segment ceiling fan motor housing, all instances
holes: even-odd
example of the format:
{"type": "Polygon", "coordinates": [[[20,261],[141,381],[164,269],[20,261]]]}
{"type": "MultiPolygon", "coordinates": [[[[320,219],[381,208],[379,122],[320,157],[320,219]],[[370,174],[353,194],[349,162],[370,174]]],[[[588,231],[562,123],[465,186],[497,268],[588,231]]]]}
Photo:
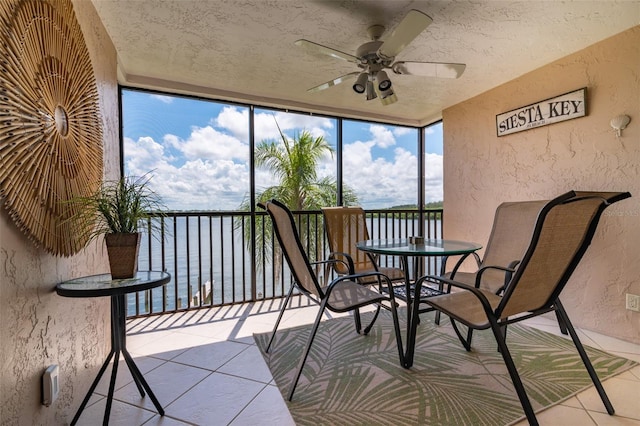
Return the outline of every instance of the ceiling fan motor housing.
{"type": "MultiPolygon", "coordinates": [[[[373,41],[362,44],[356,51],[356,56],[364,63],[370,65],[375,64],[382,63],[382,59],[378,55],[378,50],[383,43],[382,41],[373,41]]],[[[387,61],[390,63],[391,61],[387,61]]]]}

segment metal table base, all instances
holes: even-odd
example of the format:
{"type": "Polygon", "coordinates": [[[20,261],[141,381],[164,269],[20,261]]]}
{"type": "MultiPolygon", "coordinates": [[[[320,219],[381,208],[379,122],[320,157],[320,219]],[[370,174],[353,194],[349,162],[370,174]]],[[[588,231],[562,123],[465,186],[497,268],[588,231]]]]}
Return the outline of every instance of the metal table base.
{"type": "Polygon", "coordinates": [[[164,416],[164,410],[160,403],[146,381],[126,348],[126,315],[125,294],[111,296],[111,350],[83,400],[71,423],[72,426],[76,424],[81,414],[113,357],[113,363],[103,423],[104,426],[108,424],[113,398],[120,354],[122,354],[125,361],[130,371],[134,381],[142,397],[147,393],[161,416],[164,416]]]}

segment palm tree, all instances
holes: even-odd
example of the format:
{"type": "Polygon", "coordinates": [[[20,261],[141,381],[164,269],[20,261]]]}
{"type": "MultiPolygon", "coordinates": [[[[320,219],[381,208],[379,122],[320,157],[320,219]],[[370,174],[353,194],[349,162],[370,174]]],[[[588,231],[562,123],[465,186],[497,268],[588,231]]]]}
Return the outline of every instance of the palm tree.
{"type": "MultiPolygon", "coordinates": [[[[290,139],[283,133],[276,121],[281,140],[263,140],[255,147],[255,167],[267,167],[278,179],[278,184],[256,192],[256,202],[265,202],[272,199],[277,199],[293,211],[318,210],[324,206],[333,206],[337,204],[337,181],[329,177],[318,178],[317,171],[318,162],[326,154],[333,155],[334,150],[323,136],[314,137],[310,132],[305,130],[290,139]]],[[[322,233],[316,228],[323,226],[314,221],[307,223],[308,217],[303,215],[298,224],[301,240],[307,242],[308,255],[313,260],[321,247],[315,236],[322,233]]],[[[256,221],[256,239],[257,247],[265,247],[266,251],[265,255],[270,254],[272,236],[269,227],[263,226],[264,216],[257,216],[256,221]]],[[[346,205],[357,204],[357,197],[353,190],[345,186],[343,190],[343,200],[346,205]]],[[[240,210],[250,210],[249,206],[250,198],[246,196],[241,205],[240,210]]],[[[259,249],[256,258],[258,264],[264,264],[263,251],[259,249]]],[[[251,236],[247,235],[245,240],[248,248],[251,244],[251,236]]]]}

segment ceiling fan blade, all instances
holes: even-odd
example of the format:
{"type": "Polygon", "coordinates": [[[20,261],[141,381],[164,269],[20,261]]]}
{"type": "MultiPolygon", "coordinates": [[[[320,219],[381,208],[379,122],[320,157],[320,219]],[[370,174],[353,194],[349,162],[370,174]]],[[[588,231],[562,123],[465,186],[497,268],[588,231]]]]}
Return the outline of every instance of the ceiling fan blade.
{"type": "Polygon", "coordinates": [[[301,39],[294,42],[294,44],[298,46],[303,48],[309,52],[314,53],[319,53],[330,56],[334,58],[344,60],[350,62],[356,63],[360,63],[360,61],[357,57],[313,42],[303,39],[301,39]]]}
{"type": "Polygon", "coordinates": [[[454,79],[460,77],[466,68],[466,64],[446,63],[416,62],[404,62],[400,61],[395,63],[391,67],[392,71],[396,74],[414,75],[430,77],[445,78],[452,78],[454,79]]]}
{"type": "Polygon", "coordinates": [[[315,92],[327,89],[331,87],[352,79],[356,78],[361,72],[357,71],[339,77],[314,87],[307,90],[307,92],[315,92]]]}
{"type": "Polygon", "coordinates": [[[393,58],[398,54],[420,34],[427,26],[431,24],[432,20],[428,15],[416,10],[410,10],[397,27],[393,31],[380,47],[377,52],[380,57],[389,59],[393,58]]]}

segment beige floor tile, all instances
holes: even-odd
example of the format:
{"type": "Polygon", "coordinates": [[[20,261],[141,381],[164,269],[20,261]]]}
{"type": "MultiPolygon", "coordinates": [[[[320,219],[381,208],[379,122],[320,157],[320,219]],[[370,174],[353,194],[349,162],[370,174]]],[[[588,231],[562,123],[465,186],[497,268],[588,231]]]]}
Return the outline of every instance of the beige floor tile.
{"type": "MultiPolygon", "coordinates": [[[[640,365],[631,369],[630,372],[632,375],[640,381],[640,365]]],[[[638,362],[640,362],[639,360],[638,362]]]]}
{"type": "MultiPolygon", "coordinates": [[[[134,381],[128,367],[122,356],[120,356],[120,362],[119,360],[115,387],[115,391],[134,381]]],[[[134,361],[139,370],[145,375],[145,374],[167,361],[150,357],[134,357],[134,361]]],[[[96,393],[107,396],[110,383],[113,361],[110,366],[105,371],[98,385],[95,390],[96,393]]]]}
{"type": "MultiPolygon", "coordinates": [[[[582,409],[570,407],[562,405],[559,405],[543,411],[536,416],[541,426],[591,426],[596,424],[586,411],[582,409]]],[[[529,424],[525,422],[521,424],[523,425],[529,424]]]]}
{"type": "Polygon", "coordinates": [[[155,414],[155,416],[145,423],[144,422],[144,426],[189,426],[189,424],[176,419],[170,417],[169,415],[161,416],[159,414],[155,414]]]}
{"type": "Polygon", "coordinates": [[[251,426],[265,424],[269,424],[281,426],[291,426],[296,425],[290,415],[285,402],[277,387],[273,386],[266,386],[258,395],[231,423],[232,426],[251,426]]]}
{"type": "MultiPolygon", "coordinates": [[[[603,382],[603,386],[618,416],[640,420],[640,383],[634,380],[629,380],[616,376],[603,382]]],[[[576,396],[587,410],[603,413],[607,412],[595,388],[592,387],[576,396]]]]}
{"type": "Polygon", "coordinates": [[[537,417],[541,426],[586,426],[595,425],[595,423],[588,413],[581,409],[559,405],[551,408],[540,413],[537,417]]]}
{"type": "Polygon", "coordinates": [[[616,376],[619,379],[634,381],[640,384],[640,380],[635,373],[640,373],[640,366],[637,366],[624,372],[616,376]]]}
{"type": "Polygon", "coordinates": [[[130,352],[135,352],[139,348],[157,341],[162,341],[168,338],[174,332],[171,330],[167,330],[163,329],[161,330],[149,330],[142,332],[136,332],[128,330],[128,333],[126,339],[126,346],[130,352]]]}
{"type": "Polygon", "coordinates": [[[151,356],[166,360],[170,360],[187,350],[193,347],[218,342],[219,339],[210,338],[183,333],[178,331],[174,331],[165,335],[164,331],[161,339],[154,340],[149,343],[134,348],[130,348],[130,353],[143,356],[151,356]]]}
{"type": "Polygon", "coordinates": [[[621,352],[613,350],[608,349],[604,349],[608,352],[615,355],[630,359],[636,362],[640,363],[640,354],[625,352],[621,352]]]}
{"type": "MultiPolygon", "coordinates": [[[[96,392],[94,392],[90,398],[86,406],[87,407],[88,407],[99,402],[100,401],[105,398],[105,396],[96,392]]],[[[73,403],[75,403],[75,409],[79,408],[80,405],[82,401],[82,399],[79,399],[73,403]]],[[[86,393],[84,393],[82,398],[86,395],[86,393]]],[[[73,414],[75,415],[75,410],[73,414]]],[[[88,391],[88,388],[85,390],[88,391]]]]}
{"type": "Polygon", "coordinates": [[[161,315],[127,320],[127,330],[129,336],[136,335],[137,337],[141,333],[146,333],[167,328],[163,325],[172,319],[173,315],[161,315]]]}
{"type": "Polygon", "coordinates": [[[249,345],[255,345],[255,341],[253,335],[249,335],[251,336],[247,336],[234,339],[231,339],[231,341],[235,341],[241,343],[243,343],[249,345]]]}
{"type": "Polygon", "coordinates": [[[179,418],[185,421],[200,425],[227,425],[265,388],[265,384],[220,373],[213,373],[203,380],[167,407],[167,411],[173,417],[179,418]]]}
{"type": "Polygon", "coordinates": [[[234,329],[237,325],[237,321],[233,320],[212,320],[214,321],[203,323],[193,324],[182,326],[173,330],[185,334],[210,338],[217,340],[226,340],[230,331],[234,329]]]}
{"type": "MultiPolygon", "coordinates": [[[[141,425],[154,416],[157,413],[115,400],[114,400],[110,411],[109,422],[109,426],[122,426],[141,425]]],[[[93,426],[103,424],[104,415],[106,404],[106,399],[103,399],[92,406],[85,408],[78,421],[77,426],[93,426]]]]}
{"type": "MultiPolygon", "coordinates": [[[[257,319],[251,318],[239,323],[238,326],[233,333],[229,333],[228,338],[236,340],[246,339],[250,337],[252,338],[254,333],[268,333],[272,331],[278,315],[271,315],[270,318],[266,318],[262,317],[257,319]]],[[[281,322],[279,327],[290,327],[293,325],[283,325],[292,322],[290,322],[291,315],[286,315],[281,322]]]]}
{"type": "Polygon", "coordinates": [[[640,420],[636,420],[623,417],[618,415],[610,416],[610,415],[597,412],[589,412],[589,415],[593,418],[597,425],[602,426],[640,426],[640,420]]]}
{"type": "Polygon", "coordinates": [[[562,402],[561,405],[563,405],[574,408],[578,408],[583,409],[583,407],[579,400],[574,396],[562,402]]]}
{"type": "Polygon", "coordinates": [[[640,344],[636,344],[619,339],[615,338],[591,331],[587,330],[582,331],[587,335],[593,340],[597,342],[602,348],[607,348],[608,351],[612,351],[620,353],[626,353],[636,355],[640,355],[640,344]]]}
{"type": "Polygon", "coordinates": [[[250,346],[219,368],[219,372],[246,378],[261,382],[266,384],[271,382],[273,379],[272,375],[268,367],[264,361],[262,354],[257,346],[250,346]]]}
{"type": "MultiPolygon", "coordinates": [[[[177,363],[170,362],[164,364],[153,370],[144,376],[150,387],[164,409],[167,410],[167,406],[211,374],[210,371],[177,363]]],[[[130,383],[115,393],[114,397],[118,400],[142,407],[155,412],[156,408],[148,395],[142,398],[134,382],[130,383]]]]}
{"type": "Polygon", "coordinates": [[[247,349],[250,345],[234,342],[226,341],[222,341],[194,347],[187,350],[174,358],[172,362],[180,363],[212,371],[218,370],[222,366],[247,349]]]}

